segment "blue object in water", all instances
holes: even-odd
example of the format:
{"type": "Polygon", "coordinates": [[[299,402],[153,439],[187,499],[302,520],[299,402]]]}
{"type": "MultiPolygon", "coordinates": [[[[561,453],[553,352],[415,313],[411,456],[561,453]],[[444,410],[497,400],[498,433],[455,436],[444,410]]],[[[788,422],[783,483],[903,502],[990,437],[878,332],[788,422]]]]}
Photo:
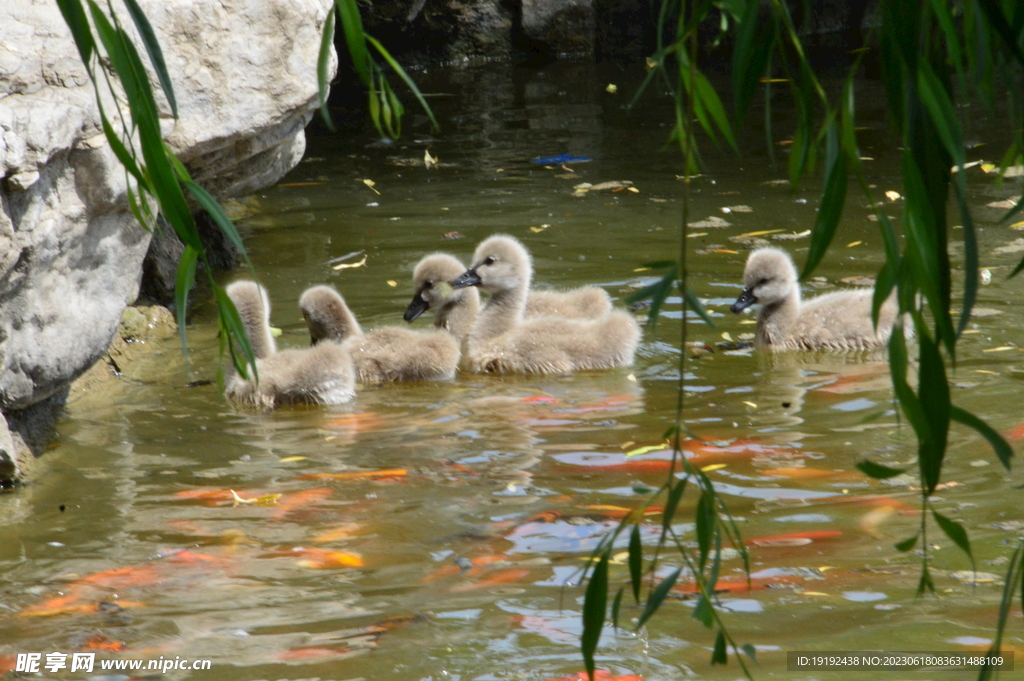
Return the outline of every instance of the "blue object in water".
{"type": "Polygon", "coordinates": [[[540,165],[557,165],[571,163],[589,162],[593,160],[592,158],[583,156],[577,156],[568,154],[556,155],[558,156],[542,157],[532,159],[532,163],[540,165]]]}

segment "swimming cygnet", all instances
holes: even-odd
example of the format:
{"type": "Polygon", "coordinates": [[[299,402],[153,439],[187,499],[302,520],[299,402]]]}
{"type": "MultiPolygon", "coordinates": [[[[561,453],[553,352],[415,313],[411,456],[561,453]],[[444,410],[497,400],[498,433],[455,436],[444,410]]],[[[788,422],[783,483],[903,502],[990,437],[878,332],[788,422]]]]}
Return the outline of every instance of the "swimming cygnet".
{"type": "Polygon", "coordinates": [[[299,300],[314,346],[326,340],[338,343],[351,354],[358,383],[369,384],[399,381],[445,380],[453,378],[461,357],[460,342],[450,334],[443,331],[416,331],[396,326],[388,326],[364,333],[340,294],[330,286],[315,286],[304,292],[299,300]]]}
{"type": "Polygon", "coordinates": [[[256,360],[256,380],[248,380],[233,372],[228,379],[225,389],[226,396],[235,401],[257,407],[270,408],[285,404],[338,404],[350,400],[354,394],[355,373],[350,353],[335,343],[327,343],[311,348],[277,350],[269,325],[270,304],[265,290],[253,281],[238,281],[229,285],[225,291],[237,308],[256,360]]]}
{"type": "Polygon", "coordinates": [[[630,314],[616,309],[593,321],[552,316],[524,319],[526,300],[532,274],[530,255],[519,241],[509,236],[495,235],[482,242],[476,250],[471,268],[450,283],[455,288],[478,286],[491,296],[477,319],[467,340],[466,366],[472,372],[548,374],[626,366],[632,363],[640,335],[639,325],[630,314]]]}
{"type": "Polygon", "coordinates": [[[757,318],[756,347],[776,350],[861,350],[882,347],[888,342],[898,311],[895,294],[889,296],[881,308],[877,330],[872,324],[872,303],[873,289],[850,290],[830,293],[802,302],[795,267],[788,253],[776,248],[764,248],[753,251],[749,256],[744,273],[744,290],[730,309],[736,314],[756,303],[762,304],[757,318]]]}
{"type": "MultiPolygon", "coordinates": [[[[415,294],[404,316],[405,321],[412,322],[428,309],[435,309],[434,322],[435,327],[445,329],[461,340],[469,334],[480,308],[479,293],[475,287],[455,289],[449,283],[465,271],[466,267],[455,257],[445,253],[436,253],[424,257],[416,266],[413,276],[415,294]]],[[[566,291],[529,290],[524,313],[525,318],[553,316],[574,319],[598,318],[612,311],[611,301],[606,291],[591,285],[566,291]]]]}

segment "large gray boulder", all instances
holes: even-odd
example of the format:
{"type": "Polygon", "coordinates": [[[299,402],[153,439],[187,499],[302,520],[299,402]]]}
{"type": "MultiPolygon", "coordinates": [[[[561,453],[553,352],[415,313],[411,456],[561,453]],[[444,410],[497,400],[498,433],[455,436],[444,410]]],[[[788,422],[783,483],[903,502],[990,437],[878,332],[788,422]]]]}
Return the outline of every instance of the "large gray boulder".
{"type": "MultiPolygon", "coordinates": [[[[12,0],[0,4],[0,353],[0,408],[14,432],[14,446],[27,441],[17,426],[34,407],[60,398],[70,383],[105,353],[126,308],[136,297],[150,234],[135,221],[127,204],[125,175],[102,135],[92,86],[54,0],[12,0]]],[[[196,0],[186,3],[139,0],[160,40],[178,100],[180,118],[175,122],[165,104],[162,122],[168,143],[198,182],[222,198],[246,194],[275,182],[299,161],[306,145],[303,130],[317,105],[316,65],[321,33],[332,0],[196,0]]],[[[3,460],[11,445],[0,431],[0,478],[5,477],[3,460]]],[[[121,23],[133,25],[125,12],[121,23]]]]}

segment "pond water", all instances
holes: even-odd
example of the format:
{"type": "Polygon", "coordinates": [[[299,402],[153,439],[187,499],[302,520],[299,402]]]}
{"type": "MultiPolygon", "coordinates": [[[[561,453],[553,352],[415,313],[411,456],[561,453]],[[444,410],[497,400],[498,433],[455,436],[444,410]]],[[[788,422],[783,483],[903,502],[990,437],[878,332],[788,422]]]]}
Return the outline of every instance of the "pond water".
{"type": "MultiPolygon", "coordinates": [[[[458,376],[453,382],[363,388],[350,405],[253,413],[231,407],[211,384],[218,361],[212,305],[200,294],[190,327],[188,367],[175,340],[155,341],[114,392],[74,398],[35,482],[0,498],[0,671],[20,652],[97,652],[98,659],[210,659],[213,671],[169,671],[167,679],[543,680],[578,672],[581,589],[573,586],[590,550],[623,509],[638,507],[664,477],[662,435],[675,418],[680,300],[669,299],[631,368],[561,377],[458,376]],[[641,447],[655,450],[627,459],[624,453],[641,447]]],[[[932,526],[928,536],[938,597],[916,599],[920,559],[893,548],[920,524],[913,478],[872,482],[853,467],[865,455],[889,465],[911,465],[916,441],[894,412],[886,365],[875,358],[802,353],[771,356],[714,345],[751,334],[753,317],[730,315],[749,244],[732,238],[753,232],[795,236],[812,227],[817,203],[817,179],[795,192],[784,185],[785,145],[776,146],[777,168],[754,127],[742,133],[743,157],[703,143],[706,174],[693,185],[692,219],[723,218],[728,226],[694,227],[690,247],[691,284],[715,317],[715,329],[692,319],[689,336],[714,348],[686,363],[685,421],[699,440],[686,445],[717,486],[750,544],[754,590],[740,590],[741,560],[726,560],[721,605],[735,641],[758,646],[757,679],[843,678],[838,674],[786,671],[786,650],[984,650],[992,637],[1005,565],[1022,532],[1019,472],[1005,473],[980,437],[954,426],[938,507],[968,529],[981,578],[970,584],[970,561],[932,526]]],[[[338,286],[365,327],[399,323],[411,296],[411,268],[423,254],[442,249],[468,260],[477,241],[496,231],[517,235],[534,253],[537,286],[600,285],[619,301],[654,277],[640,265],[677,254],[683,172],[677,150],[663,148],[670,111],[666,100],[624,109],[639,74],[570,61],[527,73],[503,66],[419,75],[443,126],[432,137],[414,114],[402,142],[385,148],[367,134],[311,135],[306,160],[278,185],[249,200],[240,227],[262,282],[269,288],[282,347],[309,342],[295,301],[306,287],[322,282],[338,286]],[[635,190],[574,192],[575,184],[630,181],[635,190]],[[591,157],[590,162],[546,167],[530,160],[560,154],[591,157]],[[365,265],[334,271],[327,260],[365,250],[365,265]],[[428,171],[421,164],[427,146],[442,166],[428,171]]],[[[969,180],[991,282],[979,292],[980,313],[961,343],[953,399],[1012,437],[1022,437],[1022,278],[1005,279],[1020,254],[993,252],[1019,234],[997,222],[1001,210],[986,206],[1015,192],[973,167],[969,180]]],[[[713,636],[694,619],[684,586],[640,634],[604,631],[597,666],[646,679],[739,678],[740,668],[709,666],[713,636]]],[[[805,293],[841,286],[844,277],[874,275],[882,260],[880,239],[863,199],[852,193],[837,242],[805,293]]],[[[864,106],[863,154],[877,191],[898,190],[898,149],[876,107],[864,106]]],[[[971,130],[986,142],[969,159],[996,160],[1003,154],[998,129],[971,130]]],[[[692,541],[692,498],[676,518],[677,531],[692,541]]],[[[1024,652],[1018,610],[1004,646],[1024,652]]],[[[775,240],[802,261],[808,239],[775,240]]],[[[784,141],[791,114],[776,110],[777,141],[784,141]]],[[[645,541],[653,546],[660,517],[645,519],[645,541]]],[[[613,564],[612,584],[628,581],[627,566],[613,564]]],[[[966,678],[965,672],[935,672],[929,679],[966,678]]],[[[93,677],[125,678],[96,668],[93,677]]]]}

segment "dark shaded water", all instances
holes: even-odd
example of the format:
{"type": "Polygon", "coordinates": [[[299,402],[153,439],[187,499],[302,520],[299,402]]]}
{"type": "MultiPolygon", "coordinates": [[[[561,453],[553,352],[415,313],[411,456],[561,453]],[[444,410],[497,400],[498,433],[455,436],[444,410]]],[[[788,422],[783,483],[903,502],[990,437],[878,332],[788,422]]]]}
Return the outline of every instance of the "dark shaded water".
{"type": "MultiPolygon", "coordinates": [[[[254,414],[231,408],[212,387],[185,387],[215,374],[217,346],[209,302],[198,301],[186,369],[174,339],[158,344],[115,392],[72,401],[36,483],[0,498],[0,653],[96,651],[100,659],[212,659],[213,671],[170,671],[171,679],[548,679],[579,670],[580,590],[569,585],[618,509],[636,507],[662,479],[658,451],[626,459],[623,452],[657,444],[675,416],[680,300],[671,299],[630,369],[547,378],[459,376],[453,383],[366,388],[349,405],[254,414]],[[279,493],[276,502],[232,504],[230,490],[249,500],[279,493]]],[[[533,251],[539,286],[601,285],[619,301],[652,278],[640,264],[675,256],[681,207],[678,152],[663,149],[669,110],[664,101],[625,111],[634,80],[620,71],[567,62],[533,74],[498,67],[421,76],[444,127],[432,138],[413,120],[405,142],[382,148],[365,137],[313,137],[305,161],[278,186],[247,202],[251,213],[239,222],[261,279],[271,293],[281,346],[303,346],[306,332],[295,302],[307,285],[336,284],[366,327],[398,323],[411,295],[411,268],[424,253],[444,249],[468,260],[476,242],[495,231],[515,234],[533,251]],[[595,159],[563,168],[531,164],[533,158],[567,153],[595,159]],[[366,265],[334,272],[326,261],[364,249],[366,265]],[[634,190],[575,193],[575,184],[630,181],[634,190]],[[443,165],[428,172],[421,164],[426,147],[443,165]]],[[[719,348],[687,364],[685,419],[704,443],[689,443],[752,541],[754,591],[731,589],[720,600],[734,638],[759,647],[755,678],[842,678],[785,672],[786,650],[983,650],[992,636],[1004,565],[1022,531],[1017,473],[1005,474],[979,437],[955,427],[939,507],[967,527],[983,578],[975,587],[961,577],[971,564],[943,535],[929,531],[938,598],[915,599],[919,561],[892,548],[919,526],[913,479],[872,482],[853,467],[864,454],[889,465],[910,465],[914,457],[913,433],[897,423],[885,363],[857,357],[797,353],[775,356],[719,348]]],[[[691,285],[716,316],[716,329],[693,320],[690,338],[712,344],[752,333],[751,318],[730,315],[750,238],[800,234],[814,223],[817,181],[796,192],[782,185],[785,146],[775,149],[783,166],[773,168],[759,133],[750,130],[740,159],[704,143],[705,176],[693,186],[692,220],[721,217],[729,226],[691,229],[691,285]]],[[[1017,237],[986,204],[1014,193],[974,167],[969,179],[991,282],[980,291],[981,312],[961,344],[954,400],[1012,435],[1021,422],[1021,279],[1005,280],[1018,255],[992,252],[1017,237]]],[[[605,631],[598,666],[651,679],[738,678],[739,669],[708,666],[712,638],[690,615],[692,600],[672,600],[641,635],[605,631]]],[[[874,274],[882,260],[880,240],[862,199],[851,199],[837,243],[806,292],[836,286],[843,277],[874,274]]],[[[867,97],[861,141],[877,191],[898,190],[898,151],[867,97]]],[[[972,160],[1001,157],[998,135],[978,126],[993,145],[975,150],[972,160]]],[[[727,588],[741,577],[741,563],[732,556],[723,578],[727,588]]],[[[692,540],[690,506],[676,518],[678,532],[692,540]]],[[[777,241],[801,260],[808,238],[777,241]]],[[[1019,627],[1010,631],[1004,645],[1024,652],[1019,627]]],[[[775,115],[782,141],[789,116],[782,108],[775,115]]],[[[626,565],[615,564],[612,583],[628,580],[626,565]]],[[[964,672],[931,672],[926,678],[964,678],[964,672]]]]}

